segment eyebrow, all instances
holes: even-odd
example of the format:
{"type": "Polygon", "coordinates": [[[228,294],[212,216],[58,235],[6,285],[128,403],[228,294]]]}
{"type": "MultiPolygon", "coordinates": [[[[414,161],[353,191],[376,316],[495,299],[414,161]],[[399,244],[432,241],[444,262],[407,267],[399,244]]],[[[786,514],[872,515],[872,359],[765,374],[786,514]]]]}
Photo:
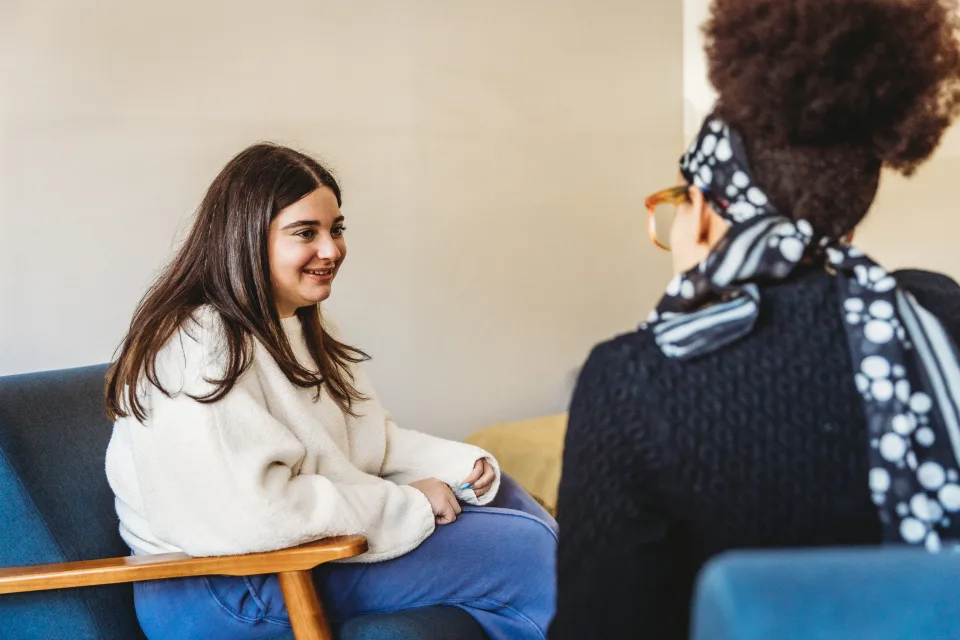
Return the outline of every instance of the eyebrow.
{"type": "MultiPolygon", "coordinates": [[[[297,227],[319,227],[323,225],[315,220],[300,220],[288,224],[281,228],[284,230],[291,229],[297,227]]],[[[336,218],[333,222],[335,224],[343,222],[346,218],[342,215],[336,218]]]]}

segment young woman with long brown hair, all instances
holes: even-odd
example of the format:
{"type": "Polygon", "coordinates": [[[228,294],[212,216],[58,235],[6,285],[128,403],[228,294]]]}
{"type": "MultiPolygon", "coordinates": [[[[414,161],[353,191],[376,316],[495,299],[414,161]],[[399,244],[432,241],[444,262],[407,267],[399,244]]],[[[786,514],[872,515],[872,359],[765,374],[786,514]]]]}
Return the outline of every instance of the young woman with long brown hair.
{"type": "MultiPolygon", "coordinates": [[[[346,256],[340,187],[330,172],[308,155],[280,146],[258,143],[231,159],[210,186],[186,242],[141,302],[108,376],[106,407],[116,422],[105,467],[115,495],[121,533],[136,555],[180,551],[199,556],[249,553],[284,548],[331,535],[359,533],[367,536],[370,550],[350,563],[320,566],[314,573],[319,590],[332,619],[445,603],[464,608],[493,639],[543,638],[554,607],[555,522],[536,502],[500,473],[494,457],[479,448],[399,428],[382,406],[359,365],[368,356],[342,341],[321,310],[346,256]]],[[[138,583],[135,593],[138,616],[150,640],[239,640],[271,637],[290,627],[276,575],[247,578],[213,577],[138,583]]]]}

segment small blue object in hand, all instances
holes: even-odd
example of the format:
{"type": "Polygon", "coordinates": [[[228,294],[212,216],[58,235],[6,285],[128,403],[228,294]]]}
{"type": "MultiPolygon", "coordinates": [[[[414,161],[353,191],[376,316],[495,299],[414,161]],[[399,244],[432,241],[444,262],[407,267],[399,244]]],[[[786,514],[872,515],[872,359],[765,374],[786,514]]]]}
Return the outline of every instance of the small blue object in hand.
{"type": "Polygon", "coordinates": [[[471,489],[474,487],[473,483],[466,483],[462,485],[461,484],[460,490],[464,490],[471,489]]]}

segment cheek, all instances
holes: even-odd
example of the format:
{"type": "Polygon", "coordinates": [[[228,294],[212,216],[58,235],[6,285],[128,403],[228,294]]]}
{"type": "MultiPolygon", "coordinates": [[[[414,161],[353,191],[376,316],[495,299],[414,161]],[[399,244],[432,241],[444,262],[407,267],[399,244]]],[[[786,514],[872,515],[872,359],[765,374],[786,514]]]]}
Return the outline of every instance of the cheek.
{"type": "Polygon", "coordinates": [[[694,266],[703,259],[702,251],[697,242],[697,228],[694,222],[694,216],[688,207],[685,211],[678,210],[671,232],[672,255],[675,274],[685,272],[694,266]]]}
{"type": "Polygon", "coordinates": [[[674,249],[685,246],[690,243],[692,232],[690,220],[691,218],[689,207],[678,206],[671,229],[670,238],[671,236],[671,244],[674,249]]]}
{"type": "Polygon", "coordinates": [[[299,278],[300,272],[311,259],[313,253],[301,243],[288,243],[282,241],[271,245],[268,254],[269,265],[273,278],[280,281],[285,281],[299,278]]]}
{"type": "Polygon", "coordinates": [[[267,249],[268,257],[268,267],[270,271],[271,280],[276,280],[279,273],[279,259],[278,257],[280,253],[277,242],[272,236],[268,238],[268,245],[267,249]]]}

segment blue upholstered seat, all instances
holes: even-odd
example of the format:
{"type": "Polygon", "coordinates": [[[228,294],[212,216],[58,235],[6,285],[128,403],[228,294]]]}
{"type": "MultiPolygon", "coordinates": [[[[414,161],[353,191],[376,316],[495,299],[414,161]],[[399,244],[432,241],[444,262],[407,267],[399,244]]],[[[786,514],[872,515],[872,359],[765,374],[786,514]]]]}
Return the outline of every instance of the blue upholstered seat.
{"type": "MultiPolygon", "coordinates": [[[[120,556],[130,554],[118,533],[112,495],[104,475],[104,454],[112,429],[103,412],[104,365],[70,370],[0,377],[0,568],[120,556]]],[[[131,640],[143,638],[134,613],[131,585],[120,585],[0,596],[0,636],[5,640],[131,640]]],[[[419,610],[362,617],[344,622],[334,632],[340,640],[481,640],[486,637],[473,618],[459,608],[433,607],[419,610]]]]}
{"type": "Polygon", "coordinates": [[[732,553],[714,559],[701,574],[694,603],[692,640],[903,640],[960,638],[960,553],[932,555],[923,551],[907,549],[875,548],[732,553]]]}

